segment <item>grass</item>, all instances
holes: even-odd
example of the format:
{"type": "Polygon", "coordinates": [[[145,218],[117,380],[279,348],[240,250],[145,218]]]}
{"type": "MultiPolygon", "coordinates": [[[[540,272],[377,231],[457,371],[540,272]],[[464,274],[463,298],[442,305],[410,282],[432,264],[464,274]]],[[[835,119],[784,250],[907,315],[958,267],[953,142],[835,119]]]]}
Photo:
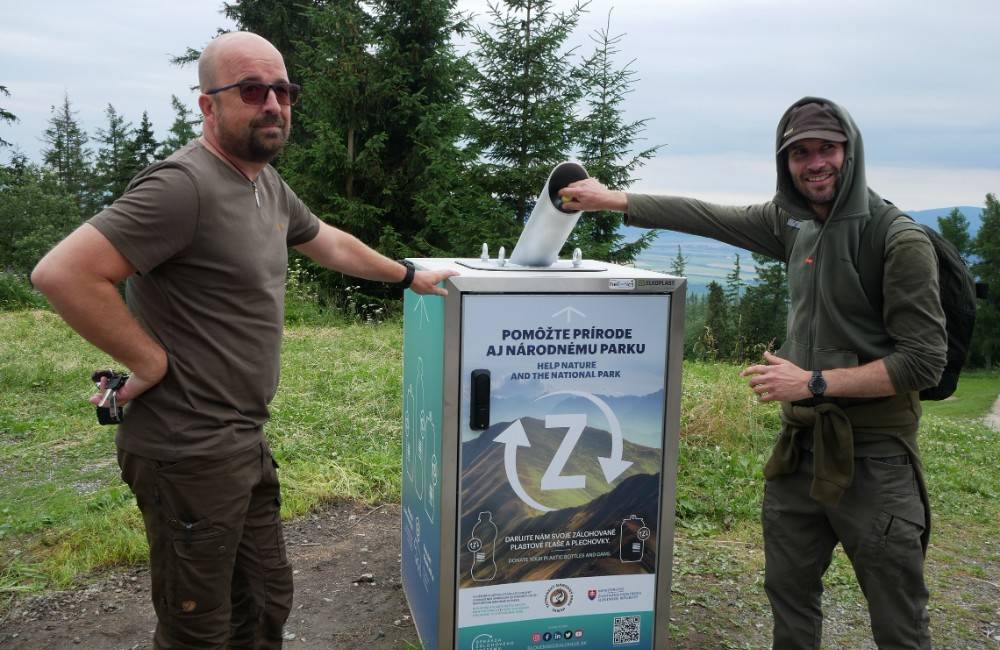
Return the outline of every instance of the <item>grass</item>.
{"type": "MultiPolygon", "coordinates": [[[[147,549],[141,521],[129,489],[120,482],[115,456],[113,427],[99,427],[87,399],[93,389],[88,377],[94,369],[111,365],[111,361],[66,328],[55,314],[45,311],[27,311],[0,314],[0,453],[0,596],[69,586],[83,574],[103,566],[144,563],[147,549]]],[[[324,500],[343,497],[371,501],[398,500],[401,450],[400,357],[402,337],[398,320],[380,324],[355,324],[336,327],[289,327],[283,351],[283,375],[266,434],[282,470],[284,517],[300,515],[324,500]]]]}
{"type": "MultiPolygon", "coordinates": [[[[14,596],[76,584],[86,574],[102,567],[145,563],[146,550],[140,517],[128,490],[118,479],[112,428],[98,426],[86,398],[91,392],[89,372],[110,363],[47,311],[0,312],[0,566],[0,608],[14,596]]],[[[673,635],[679,647],[761,647],[769,635],[769,611],[763,595],[759,507],[763,489],[761,472],[778,427],[778,406],[758,403],[730,364],[687,362],[684,369],[678,486],[673,635]]],[[[402,332],[399,321],[331,326],[317,313],[286,329],[281,382],[266,433],[282,469],[284,517],[296,517],[328,499],[349,498],[370,502],[399,500],[402,332]]],[[[980,423],[1000,387],[1000,373],[964,373],[954,400],[924,404],[925,416],[920,439],[930,490],[935,529],[928,561],[932,624],[940,647],[980,647],[983,625],[996,620],[995,604],[1000,554],[996,522],[1000,519],[1000,480],[995,463],[1000,454],[998,436],[980,423]]],[[[848,561],[839,550],[827,575],[825,601],[833,621],[846,621],[831,631],[834,647],[869,647],[864,603],[848,561]]]]}

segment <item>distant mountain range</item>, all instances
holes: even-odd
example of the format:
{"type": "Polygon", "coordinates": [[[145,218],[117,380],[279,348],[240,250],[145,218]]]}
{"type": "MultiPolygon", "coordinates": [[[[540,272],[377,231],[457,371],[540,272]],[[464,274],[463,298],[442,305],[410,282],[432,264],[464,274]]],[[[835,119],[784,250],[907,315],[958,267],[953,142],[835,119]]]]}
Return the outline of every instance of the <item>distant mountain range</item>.
{"type": "MultiPolygon", "coordinates": [[[[589,399],[575,395],[562,396],[557,403],[536,401],[547,393],[540,381],[509,382],[499,391],[495,391],[492,397],[495,417],[506,418],[530,416],[543,418],[545,413],[580,413],[586,415],[588,422],[604,422],[605,418],[602,411],[589,399]]],[[[623,433],[626,439],[636,443],[656,447],[662,444],[664,389],[644,395],[595,395],[617,414],[628,414],[622,420],[623,433]]]]}
{"type": "MultiPolygon", "coordinates": [[[[706,293],[709,281],[724,283],[726,275],[733,270],[736,256],[739,255],[742,279],[748,283],[756,279],[753,262],[750,252],[706,238],[669,231],[661,230],[653,244],[637,257],[635,266],[657,271],[669,272],[679,248],[686,260],[686,273],[689,282],[688,293],[706,293]]],[[[919,223],[938,229],[938,217],[947,216],[954,207],[909,211],[905,212],[919,223]]],[[[966,217],[969,222],[970,236],[975,236],[981,224],[982,208],[971,206],[956,206],[966,217]]],[[[645,229],[627,226],[622,226],[619,232],[625,236],[627,241],[634,241],[645,229]]]]}

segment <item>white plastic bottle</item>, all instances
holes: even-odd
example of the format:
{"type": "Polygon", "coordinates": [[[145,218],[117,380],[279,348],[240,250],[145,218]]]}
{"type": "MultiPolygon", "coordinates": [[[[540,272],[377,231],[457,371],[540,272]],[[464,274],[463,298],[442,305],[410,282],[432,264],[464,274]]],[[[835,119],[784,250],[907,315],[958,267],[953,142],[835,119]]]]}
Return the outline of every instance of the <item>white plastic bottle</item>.
{"type": "Polygon", "coordinates": [[[473,562],[471,572],[472,579],[477,582],[491,581],[495,578],[497,570],[494,554],[498,532],[497,527],[493,521],[491,511],[479,512],[478,520],[472,530],[472,536],[467,545],[469,549],[473,554],[473,562]]]}

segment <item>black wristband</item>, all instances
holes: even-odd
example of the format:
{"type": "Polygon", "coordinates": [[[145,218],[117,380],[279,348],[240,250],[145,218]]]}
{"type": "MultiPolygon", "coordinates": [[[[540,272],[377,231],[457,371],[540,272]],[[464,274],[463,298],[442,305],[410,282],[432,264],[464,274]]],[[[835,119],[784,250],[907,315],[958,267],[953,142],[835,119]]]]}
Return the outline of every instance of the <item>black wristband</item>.
{"type": "Polygon", "coordinates": [[[403,279],[395,284],[395,286],[405,289],[409,288],[413,281],[416,269],[413,263],[406,259],[396,260],[406,268],[406,273],[403,279]]]}

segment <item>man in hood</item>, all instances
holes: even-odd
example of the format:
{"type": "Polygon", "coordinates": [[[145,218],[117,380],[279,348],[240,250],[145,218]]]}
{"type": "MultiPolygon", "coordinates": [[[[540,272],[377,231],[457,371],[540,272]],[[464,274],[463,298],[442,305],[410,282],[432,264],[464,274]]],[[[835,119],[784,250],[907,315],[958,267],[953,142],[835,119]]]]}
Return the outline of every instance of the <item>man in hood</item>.
{"type": "Polygon", "coordinates": [[[677,196],[655,196],[611,191],[592,178],[577,182],[560,191],[569,210],[622,210],[629,225],[669,229],[713,238],[787,263],[790,300],[786,339],[776,354],[764,353],[764,363],[752,365],[741,373],[762,401],[781,401],[782,428],[763,474],[767,480],[762,514],[765,550],[765,587],[774,615],[773,648],[780,649],[820,648],[822,578],[838,541],[849,556],[869,605],[874,639],[880,648],[930,649],[923,564],[931,521],[916,440],[921,411],[918,390],[937,384],[946,361],[945,317],[940,304],[935,253],[927,235],[900,212],[893,221],[884,244],[883,308],[874,307],[865,292],[857,266],[862,231],[874,215],[891,208],[866,183],[861,135],[847,111],[827,99],[806,97],[793,104],[779,121],[776,138],[777,192],[770,202],[747,206],[723,206],[677,196]]]}

